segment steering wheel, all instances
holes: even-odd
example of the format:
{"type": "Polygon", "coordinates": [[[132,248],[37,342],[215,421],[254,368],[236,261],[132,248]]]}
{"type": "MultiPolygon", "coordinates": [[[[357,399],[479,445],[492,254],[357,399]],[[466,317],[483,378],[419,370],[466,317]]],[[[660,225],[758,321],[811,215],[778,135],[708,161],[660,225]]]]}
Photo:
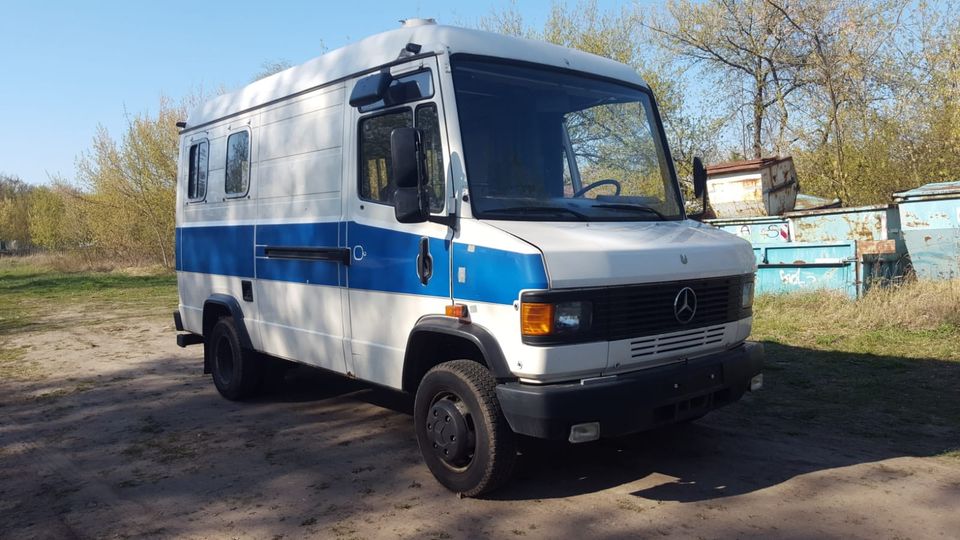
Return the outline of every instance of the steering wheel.
{"type": "Polygon", "coordinates": [[[615,186],[615,191],[614,196],[619,196],[622,188],[620,182],[614,179],[604,179],[595,182],[583,187],[572,195],[574,198],[583,197],[589,190],[606,185],[611,185],[615,186]]]}

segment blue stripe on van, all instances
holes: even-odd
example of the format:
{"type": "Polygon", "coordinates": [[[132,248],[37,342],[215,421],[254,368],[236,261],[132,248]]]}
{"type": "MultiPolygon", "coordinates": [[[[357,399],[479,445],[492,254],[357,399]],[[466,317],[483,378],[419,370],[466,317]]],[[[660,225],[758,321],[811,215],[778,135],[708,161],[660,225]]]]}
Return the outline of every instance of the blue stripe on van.
{"type": "Polygon", "coordinates": [[[541,254],[525,254],[478,246],[474,246],[472,253],[466,244],[454,244],[454,273],[456,277],[454,284],[454,298],[504,304],[510,304],[519,297],[519,292],[524,289],[548,289],[548,282],[541,254]],[[460,268],[463,268],[464,283],[460,283],[460,268]]]}
{"type": "Polygon", "coordinates": [[[183,271],[182,264],[181,264],[183,257],[180,249],[182,245],[183,228],[175,228],[175,271],[183,271]]]}
{"type": "Polygon", "coordinates": [[[248,278],[254,278],[254,225],[238,225],[232,226],[189,227],[178,228],[177,238],[179,241],[178,250],[181,256],[177,264],[178,270],[190,272],[226,275],[248,278]]]}
{"type": "Polygon", "coordinates": [[[343,282],[339,273],[340,264],[334,261],[313,261],[274,259],[264,258],[264,246],[281,247],[334,247],[338,245],[338,230],[343,224],[336,222],[302,224],[280,224],[258,225],[256,231],[256,274],[258,278],[263,279],[321,285],[339,286],[343,282]]]}
{"type": "Polygon", "coordinates": [[[366,255],[359,261],[354,257],[348,271],[348,284],[352,288],[399,293],[449,297],[449,245],[445,238],[429,238],[429,251],[433,261],[433,275],[426,285],[421,284],[416,268],[416,258],[419,252],[420,235],[364,225],[351,222],[347,229],[348,244],[352,246],[362,245],[366,255]]]}
{"type": "Polygon", "coordinates": [[[338,246],[338,230],[342,223],[336,222],[280,224],[257,225],[256,233],[256,244],[271,246],[322,246],[333,247],[338,246]]]}
{"type": "MultiPolygon", "coordinates": [[[[348,271],[350,288],[387,292],[447,297],[450,293],[449,242],[443,238],[429,238],[430,250],[434,262],[433,275],[427,285],[422,285],[416,273],[415,261],[421,236],[352,222],[329,222],[309,224],[258,225],[226,226],[176,228],[178,258],[175,267],[180,271],[194,272],[334,286],[347,284],[348,271]],[[365,254],[360,260],[353,258],[349,270],[337,262],[272,259],[264,257],[265,245],[296,247],[306,246],[331,247],[340,245],[363,246],[365,254]]],[[[547,289],[547,277],[540,254],[524,254],[478,246],[471,250],[465,244],[454,244],[454,297],[458,299],[508,304],[517,299],[521,289],[547,289]],[[464,267],[464,282],[460,283],[457,277],[459,267],[464,267]]]]}

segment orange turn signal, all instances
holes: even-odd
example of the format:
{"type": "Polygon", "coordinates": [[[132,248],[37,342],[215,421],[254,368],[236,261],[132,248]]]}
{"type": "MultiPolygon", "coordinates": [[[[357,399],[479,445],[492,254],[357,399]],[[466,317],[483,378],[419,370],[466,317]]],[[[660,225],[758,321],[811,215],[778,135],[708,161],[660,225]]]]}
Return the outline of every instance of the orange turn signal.
{"type": "Polygon", "coordinates": [[[553,330],[554,312],[554,305],[545,303],[521,303],[521,331],[523,335],[530,336],[539,336],[551,334],[553,330]]]}
{"type": "Polygon", "coordinates": [[[455,304],[453,305],[447,305],[445,308],[445,315],[451,317],[455,317],[463,319],[467,317],[468,311],[466,305],[460,304],[455,304]]]}

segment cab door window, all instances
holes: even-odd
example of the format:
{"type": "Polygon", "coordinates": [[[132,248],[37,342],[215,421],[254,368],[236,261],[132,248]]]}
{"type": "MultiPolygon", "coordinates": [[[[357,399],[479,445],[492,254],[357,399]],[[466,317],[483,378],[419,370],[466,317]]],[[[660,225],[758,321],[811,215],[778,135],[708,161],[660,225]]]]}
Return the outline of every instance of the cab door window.
{"type": "Polygon", "coordinates": [[[393,206],[396,187],[390,176],[392,164],[390,149],[390,135],[394,129],[404,127],[416,127],[422,131],[422,145],[425,161],[431,212],[442,211],[444,203],[444,184],[443,153],[439,125],[437,106],[433,102],[417,106],[415,115],[410,108],[401,109],[362,118],[359,125],[360,140],[359,145],[359,195],[361,199],[393,206]]]}
{"type": "Polygon", "coordinates": [[[390,177],[392,164],[390,148],[390,135],[395,128],[412,127],[413,120],[411,109],[403,109],[361,119],[359,128],[360,136],[359,154],[360,162],[360,179],[359,193],[361,199],[384,204],[393,205],[396,188],[390,177]]]}

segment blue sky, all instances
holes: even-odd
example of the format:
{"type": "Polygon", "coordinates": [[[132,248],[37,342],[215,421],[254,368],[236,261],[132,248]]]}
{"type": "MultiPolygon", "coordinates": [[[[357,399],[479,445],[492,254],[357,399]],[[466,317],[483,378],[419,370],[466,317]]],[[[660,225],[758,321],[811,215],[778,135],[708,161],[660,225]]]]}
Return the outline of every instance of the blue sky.
{"type": "MultiPolygon", "coordinates": [[[[75,158],[89,147],[98,124],[104,125],[116,137],[123,133],[125,113],[154,112],[162,94],[176,99],[202,88],[211,91],[222,86],[232,89],[248,83],[266,61],[284,59],[296,65],[320,54],[325,45],[329,50],[399,25],[398,19],[416,16],[434,17],[444,24],[474,24],[479,18],[511,5],[508,0],[461,2],[426,1],[295,2],[276,0],[271,2],[145,1],[56,2],[36,0],[5,3],[0,10],[0,135],[0,172],[16,175],[31,183],[47,183],[48,175],[59,174],[71,182],[75,175],[75,158]]],[[[540,27],[550,9],[551,0],[524,0],[516,5],[529,23],[540,27]]],[[[598,2],[605,8],[619,3],[610,0],[598,2]]]]}

